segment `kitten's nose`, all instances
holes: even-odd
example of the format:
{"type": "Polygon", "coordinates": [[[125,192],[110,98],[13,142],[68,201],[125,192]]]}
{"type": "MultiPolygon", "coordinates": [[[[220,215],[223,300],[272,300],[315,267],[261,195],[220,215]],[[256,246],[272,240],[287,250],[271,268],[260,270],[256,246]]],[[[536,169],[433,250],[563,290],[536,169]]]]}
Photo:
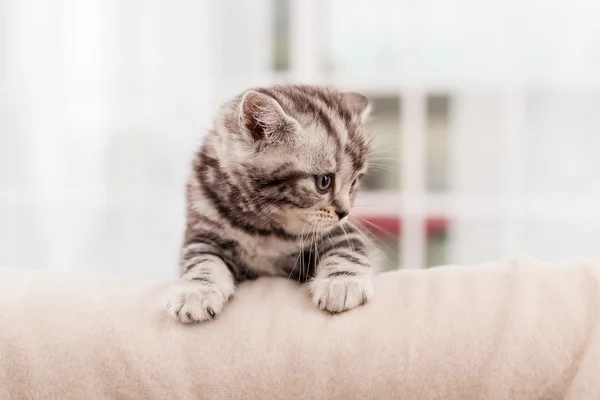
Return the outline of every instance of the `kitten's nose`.
{"type": "Polygon", "coordinates": [[[341,210],[343,211],[337,210],[336,209],[336,213],[339,219],[340,220],[341,220],[347,216],[348,216],[349,213],[347,211],[341,210]]]}

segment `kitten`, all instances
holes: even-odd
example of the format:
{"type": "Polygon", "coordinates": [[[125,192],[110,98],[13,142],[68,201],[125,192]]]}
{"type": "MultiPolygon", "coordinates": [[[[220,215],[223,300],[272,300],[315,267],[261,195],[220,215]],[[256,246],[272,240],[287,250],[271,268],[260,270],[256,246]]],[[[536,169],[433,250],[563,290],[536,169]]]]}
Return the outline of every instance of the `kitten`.
{"type": "Polygon", "coordinates": [[[168,313],[183,323],[210,320],[220,313],[234,293],[236,283],[266,275],[288,277],[297,281],[308,282],[313,301],[318,308],[332,312],[341,312],[359,306],[373,296],[370,250],[364,235],[347,220],[359,183],[366,171],[371,138],[364,125],[371,106],[365,96],[351,92],[340,92],[324,87],[301,85],[283,85],[248,90],[221,107],[212,132],[208,134],[193,163],[193,170],[187,184],[187,227],[181,255],[181,278],[167,304],[168,313]]]}

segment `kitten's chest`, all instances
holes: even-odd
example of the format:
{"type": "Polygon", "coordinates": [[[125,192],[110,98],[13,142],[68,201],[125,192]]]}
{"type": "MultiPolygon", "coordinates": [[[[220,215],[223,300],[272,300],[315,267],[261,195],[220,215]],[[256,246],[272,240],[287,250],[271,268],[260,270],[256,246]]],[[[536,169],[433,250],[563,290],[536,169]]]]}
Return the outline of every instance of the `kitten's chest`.
{"type": "Polygon", "coordinates": [[[251,237],[242,243],[241,255],[246,265],[254,270],[263,274],[272,275],[284,275],[291,267],[296,260],[300,262],[302,250],[301,243],[296,241],[288,241],[277,238],[263,237],[251,237]]]}

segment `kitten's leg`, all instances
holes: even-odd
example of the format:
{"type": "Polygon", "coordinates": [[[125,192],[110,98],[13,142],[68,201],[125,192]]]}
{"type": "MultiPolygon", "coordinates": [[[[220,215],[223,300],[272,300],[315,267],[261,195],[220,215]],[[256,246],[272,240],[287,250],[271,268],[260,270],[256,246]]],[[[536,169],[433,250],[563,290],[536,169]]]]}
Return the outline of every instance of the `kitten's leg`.
{"type": "Polygon", "coordinates": [[[309,284],[314,304],[321,309],[333,312],[342,312],[363,304],[373,296],[374,292],[372,284],[372,270],[370,261],[365,254],[361,239],[354,238],[350,241],[341,240],[338,245],[321,254],[315,278],[309,284]]]}
{"type": "Polygon", "coordinates": [[[182,262],[183,271],[179,282],[174,287],[167,301],[167,313],[183,323],[192,323],[210,320],[220,313],[227,302],[233,295],[235,288],[234,279],[226,264],[215,249],[201,243],[189,244],[183,251],[182,262]]]}

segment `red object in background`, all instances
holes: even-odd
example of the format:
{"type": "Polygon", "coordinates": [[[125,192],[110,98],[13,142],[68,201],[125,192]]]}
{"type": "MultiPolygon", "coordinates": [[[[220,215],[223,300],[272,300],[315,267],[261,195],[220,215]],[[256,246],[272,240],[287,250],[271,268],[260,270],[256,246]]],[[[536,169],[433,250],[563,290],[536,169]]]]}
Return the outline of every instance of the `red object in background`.
{"type": "MultiPolygon", "coordinates": [[[[400,237],[402,230],[402,221],[401,217],[391,216],[361,216],[361,219],[367,221],[356,220],[356,223],[361,225],[365,229],[370,231],[377,236],[400,237]]],[[[431,217],[426,219],[426,229],[428,237],[435,236],[445,232],[448,226],[448,220],[440,217],[431,217]]]]}

